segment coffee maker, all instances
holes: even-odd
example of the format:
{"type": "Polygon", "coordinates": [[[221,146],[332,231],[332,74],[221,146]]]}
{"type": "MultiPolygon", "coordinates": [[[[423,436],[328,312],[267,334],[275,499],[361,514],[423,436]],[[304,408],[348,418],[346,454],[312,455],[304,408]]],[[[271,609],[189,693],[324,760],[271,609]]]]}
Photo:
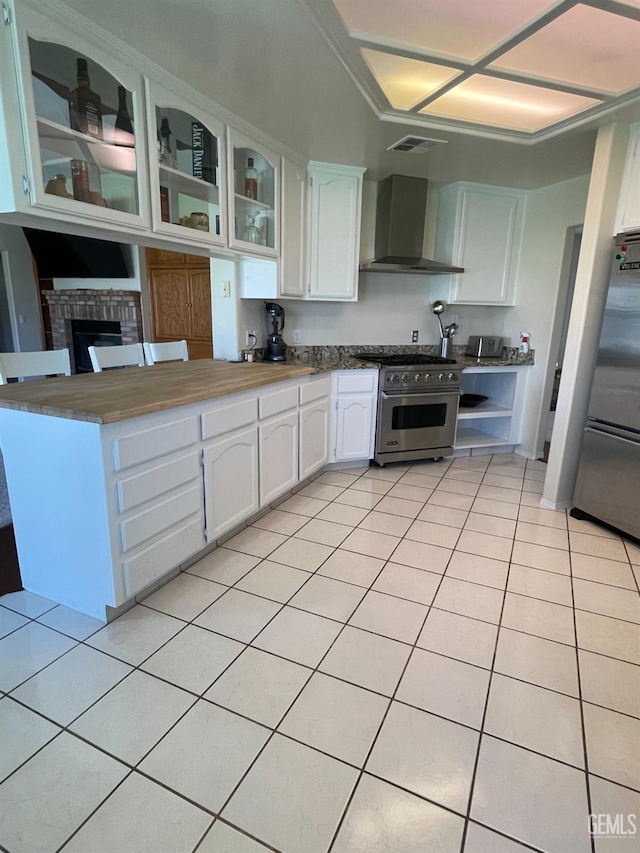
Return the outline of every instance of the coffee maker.
{"type": "Polygon", "coordinates": [[[285,323],[285,311],[279,304],[271,302],[265,302],[265,308],[267,315],[267,353],[265,357],[265,361],[280,362],[286,360],[286,344],[281,336],[285,323]]]}

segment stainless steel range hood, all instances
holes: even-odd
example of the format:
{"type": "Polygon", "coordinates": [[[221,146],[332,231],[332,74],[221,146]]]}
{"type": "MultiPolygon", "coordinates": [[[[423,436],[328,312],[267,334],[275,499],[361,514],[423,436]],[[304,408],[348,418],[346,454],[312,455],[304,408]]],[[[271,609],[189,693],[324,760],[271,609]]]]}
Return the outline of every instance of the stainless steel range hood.
{"type": "Polygon", "coordinates": [[[360,271],[365,272],[438,275],[464,272],[464,269],[422,257],[428,183],[426,179],[399,175],[391,175],[378,183],[375,236],[375,259],[360,265],[360,271]]]}

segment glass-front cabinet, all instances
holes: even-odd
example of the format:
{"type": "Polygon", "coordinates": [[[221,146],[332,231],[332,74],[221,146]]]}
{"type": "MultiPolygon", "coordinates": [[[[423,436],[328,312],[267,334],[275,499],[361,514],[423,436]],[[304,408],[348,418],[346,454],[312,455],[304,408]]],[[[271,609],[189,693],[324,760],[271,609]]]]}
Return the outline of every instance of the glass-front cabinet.
{"type": "Polygon", "coordinates": [[[229,216],[230,224],[229,245],[252,253],[274,257],[279,253],[279,212],[280,156],[229,128],[229,216]]]}
{"type": "Polygon", "coordinates": [[[31,11],[25,10],[18,42],[18,69],[23,98],[23,120],[26,126],[25,142],[28,154],[31,203],[37,206],[56,209],[71,218],[98,220],[140,228],[148,227],[145,208],[146,188],[146,169],[140,75],[98,47],[94,48],[31,11]]]}
{"type": "Polygon", "coordinates": [[[153,227],[155,231],[176,235],[188,242],[222,245],[226,243],[226,201],[224,187],[224,127],[222,123],[188,103],[182,98],[146,80],[147,110],[149,118],[149,153],[153,227]]]}

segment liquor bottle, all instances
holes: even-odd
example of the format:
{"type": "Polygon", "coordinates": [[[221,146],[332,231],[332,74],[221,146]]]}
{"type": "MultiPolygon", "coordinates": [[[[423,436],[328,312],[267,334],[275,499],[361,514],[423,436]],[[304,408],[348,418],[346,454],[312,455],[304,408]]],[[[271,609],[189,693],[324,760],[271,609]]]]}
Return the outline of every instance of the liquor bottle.
{"type": "Polygon", "coordinates": [[[114,140],[116,145],[134,147],[134,134],[132,121],[127,106],[127,90],[122,86],[118,86],[118,98],[119,104],[117,116],[115,122],[115,136],[114,140]]]}
{"type": "Polygon", "coordinates": [[[73,197],[77,200],[92,204],[90,196],[89,170],[87,161],[79,159],[71,159],[70,166],[72,181],[73,197]]]}
{"type": "Polygon", "coordinates": [[[69,100],[70,122],[71,128],[99,139],[103,138],[101,97],[91,89],[86,59],[77,57],[77,88],[71,92],[69,100]]]}
{"type": "Polygon", "coordinates": [[[177,168],[177,158],[171,147],[170,140],[171,131],[169,125],[168,119],[165,117],[161,119],[160,132],[161,143],[159,157],[161,164],[172,168],[177,168]]]}
{"type": "Polygon", "coordinates": [[[258,173],[254,166],[254,158],[248,158],[248,165],[245,173],[244,190],[244,195],[248,198],[257,200],[258,196],[258,173]]]}

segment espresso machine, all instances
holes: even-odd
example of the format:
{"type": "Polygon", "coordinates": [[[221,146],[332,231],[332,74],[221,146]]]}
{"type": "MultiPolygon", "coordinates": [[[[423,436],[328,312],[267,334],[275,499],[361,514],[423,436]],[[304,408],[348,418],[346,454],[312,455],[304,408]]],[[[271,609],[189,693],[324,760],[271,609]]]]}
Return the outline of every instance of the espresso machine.
{"type": "Polygon", "coordinates": [[[265,361],[280,362],[286,360],[286,344],[281,336],[285,323],[285,311],[279,304],[271,302],[265,302],[265,308],[267,315],[267,353],[265,357],[265,361]]]}

